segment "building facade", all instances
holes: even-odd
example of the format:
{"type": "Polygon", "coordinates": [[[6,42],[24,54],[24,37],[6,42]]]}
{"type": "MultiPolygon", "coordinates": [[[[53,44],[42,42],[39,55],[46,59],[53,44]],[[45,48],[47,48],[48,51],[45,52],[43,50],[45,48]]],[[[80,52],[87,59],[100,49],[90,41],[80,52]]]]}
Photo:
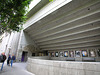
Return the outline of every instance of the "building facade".
{"type": "Polygon", "coordinates": [[[25,24],[24,23],[24,28],[21,32],[17,33],[18,32],[12,32],[12,33],[7,35],[3,38],[1,46],[2,47],[1,50],[4,50],[7,54],[11,53],[10,54],[14,53],[16,55],[17,59],[17,61],[27,61],[27,57],[30,56],[50,56],[52,60],[57,60],[84,61],[100,61],[100,0],[55,0],[51,2],[50,2],[47,0],[41,0],[35,7],[30,10],[28,14],[27,13],[28,18],[25,24]]]}

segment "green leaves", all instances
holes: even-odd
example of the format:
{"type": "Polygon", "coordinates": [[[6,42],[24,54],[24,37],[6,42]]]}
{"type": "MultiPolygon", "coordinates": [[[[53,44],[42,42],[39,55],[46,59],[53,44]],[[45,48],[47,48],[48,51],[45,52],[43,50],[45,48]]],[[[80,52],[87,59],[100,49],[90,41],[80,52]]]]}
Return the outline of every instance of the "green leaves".
{"type": "Polygon", "coordinates": [[[6,31],[20,31],[18,30],[22,29],[23,22],[24,24],[26,20],[26,18],[27,18],[25,14],[26,14],[27,10],[26,11],[26,6],[27,8],[32,0],[0,0],[0,26],[1,30],[6,31]]]}
{"type": "Polygon", "coordinates": [[[52,1],[54,0],[50,0],[48,1],[52,1]]]}

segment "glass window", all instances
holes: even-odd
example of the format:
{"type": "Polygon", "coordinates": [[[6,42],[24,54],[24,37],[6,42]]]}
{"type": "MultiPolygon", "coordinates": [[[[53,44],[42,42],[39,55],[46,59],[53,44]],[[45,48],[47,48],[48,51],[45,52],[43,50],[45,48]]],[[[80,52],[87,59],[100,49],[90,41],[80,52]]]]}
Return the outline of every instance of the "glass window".
{"type": "Polygon", "coordinates": [[[75,56],[77,57],[81,57],[81,51],[77,50],[76,52],[75,50],[75,56]]]}
{"type": "Polygon", "coordinates": [[[82,55],[83,57],[87,57],[88,55],[87,50],[82,50],[82,55]]]}
{"type": "Polygon", "coordinates": [[[70,57],[74,57],[74,52],[73,51],[69,51],[69,55],[70,57]]]}
{"type": "Polygon", "coordinates": [[[68,57],[68,51],[65,51],[64,54],[65,57],[68,57]]]}
{"type": "Polygon", "coordinates": [[[63,57],[63,52],[59,52],[59,56],[62,57],[63,57]]]}
{"type": "Polygon", "coordinates": [[[48,56],[51,56],[51,52],[48,52],[48,56]]]}
{"type": "Polygon", "coordinates": [[[54,52],[53,53],[52,51],[51,56],[54,57],[54,52]]]}
{"type": "Polygon", "coordinates": [[[55,52],[55,56],[58,57],[58,52],[55,52]]]}
{"type": "Polygon", "coordinates": [[[100,56],[100,49],[97,50],[98,56],[100,56]]]}
{"type": "Polygon", "coordinates": [[[95,57],[96,55],[95,50],[89,50],[89,53],[90,57],[95,57]]]}

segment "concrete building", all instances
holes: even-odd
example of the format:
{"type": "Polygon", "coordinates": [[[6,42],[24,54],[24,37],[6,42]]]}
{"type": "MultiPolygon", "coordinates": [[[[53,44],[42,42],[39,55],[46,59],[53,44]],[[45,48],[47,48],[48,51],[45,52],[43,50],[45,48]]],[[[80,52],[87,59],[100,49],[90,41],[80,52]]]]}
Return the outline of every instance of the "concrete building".
{"type": "MultiPolygon", "coordinates": [[[[98,55],[98,53],[100,46],[100,21],[100,15],[99,17],[100,11],[100,1],[98,0],[85,0],[87,1],[79,0],[71,1],[71,2],[67,0],[55,0],[52,2],[48,3],[48,1],[46,0],[46,1],[38,3],[28,14],[28,17],[30,17],[27,21],[24,26],[24,34],[25,34],[30,37],[31,40],[34,40],[29,43],[28,42],[25,48],[29,46],[34,45],[34,51],[40,51],[38,55],[45,55],[47,54],[41,51],[49,52],[47,53],[52,56],[51,57],[51,58],[57,60],[66,60],[66,57],[72,57],[67,59],[69,60],[78,60],[76,61],[89,60],[84,58],[88,57],[87,58],[89,57],[91,60],[100,61],[100,59],[98,55]],[[60,59],[59,55],[62,54],[61,58],[60,59]],[[64,57],[64,53],[69,55],[65,55],[64,57]],[[93,55],[90,54],[93,53],[93,55]],[[57,55],[57,56],[55,55],[56,53],[57,55]],[[43,3],[45,4],[42,4],[43,3]],[[41,8],[42,7],[44,8],[41,8]],[[38,10],[35,10],[36,9],[38,10]],[[85,54],[87,55],[84,55],[85,54]]],[[[21,44],[24,46],[22,47],[23,49],[25,45],[21,44]]]]}
{"type": "Polygon", "coordinates": [[[9,53],[9,50],[11,53],[15,53],[17,58],[17,61],[27,61],[27,58],[30,57],[35,56],[34,58],[29,58],[28,60],[28,64],[27,69],[33,73],[34,73],[37,75],[100,75],[100,67],[99,69],[100,63],[97,62],[100,62],[100,0],[54,0],[53,2],[49,2],[49,0],[41,0],[36,6],[29,11],[27,15],[29,17],[24,25],[24,29],[21,32],[17,33],[18,32],[13,33],[12,31],[12,34],[7,36],[9,40],[5,45],[6,45],[4,49],[6,49],[6,53],[9,53]],[[94,61],[94,63],[86,62],[83,61],[94,61]],[[73,62],[75,61],[82,61],[84,62],[73,62]],[[67,61],[74,61],[72,62],[65,62],[67,61]],[[46,59],[44,60],[38,60],[40,59],[46,59]],[[61,60],[59,61],[53,61],[55,60],[61,60]],[[37,56],[41,56],[39,57],[35,57],[37,56]],[[69,64],[70,66],[70,67],[68,66],[69,64]],[[7,50],[6,48],[7,46],[7,50]],[[87,67],[88,65],[88,69],[87,67]]]}
{"type": "Polygon", "coordinates": [[[12,34],[6,33],[2,34],[0,48],[0,53],[5,52],[7,54],[5,55],[12,54],[16,54],[18,48],[18,44],[19,40],[20,32],[19,33],[15,32],[10,33],[12,34]]]}

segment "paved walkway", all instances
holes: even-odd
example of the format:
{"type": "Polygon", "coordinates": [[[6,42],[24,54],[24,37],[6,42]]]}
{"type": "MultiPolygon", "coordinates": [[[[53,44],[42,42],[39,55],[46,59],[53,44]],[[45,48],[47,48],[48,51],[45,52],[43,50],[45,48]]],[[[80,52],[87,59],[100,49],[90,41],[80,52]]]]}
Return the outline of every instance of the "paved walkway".
{"type": "Polygon", "coordinates": [[[26,68],[26,63],[15,63],[14,62],[13,67],[7,66],[5,62],[4,66],[3,71],[0,71],[0,75],[36,75],[34,74],[33,74],[27,71],[26,68]]]}

